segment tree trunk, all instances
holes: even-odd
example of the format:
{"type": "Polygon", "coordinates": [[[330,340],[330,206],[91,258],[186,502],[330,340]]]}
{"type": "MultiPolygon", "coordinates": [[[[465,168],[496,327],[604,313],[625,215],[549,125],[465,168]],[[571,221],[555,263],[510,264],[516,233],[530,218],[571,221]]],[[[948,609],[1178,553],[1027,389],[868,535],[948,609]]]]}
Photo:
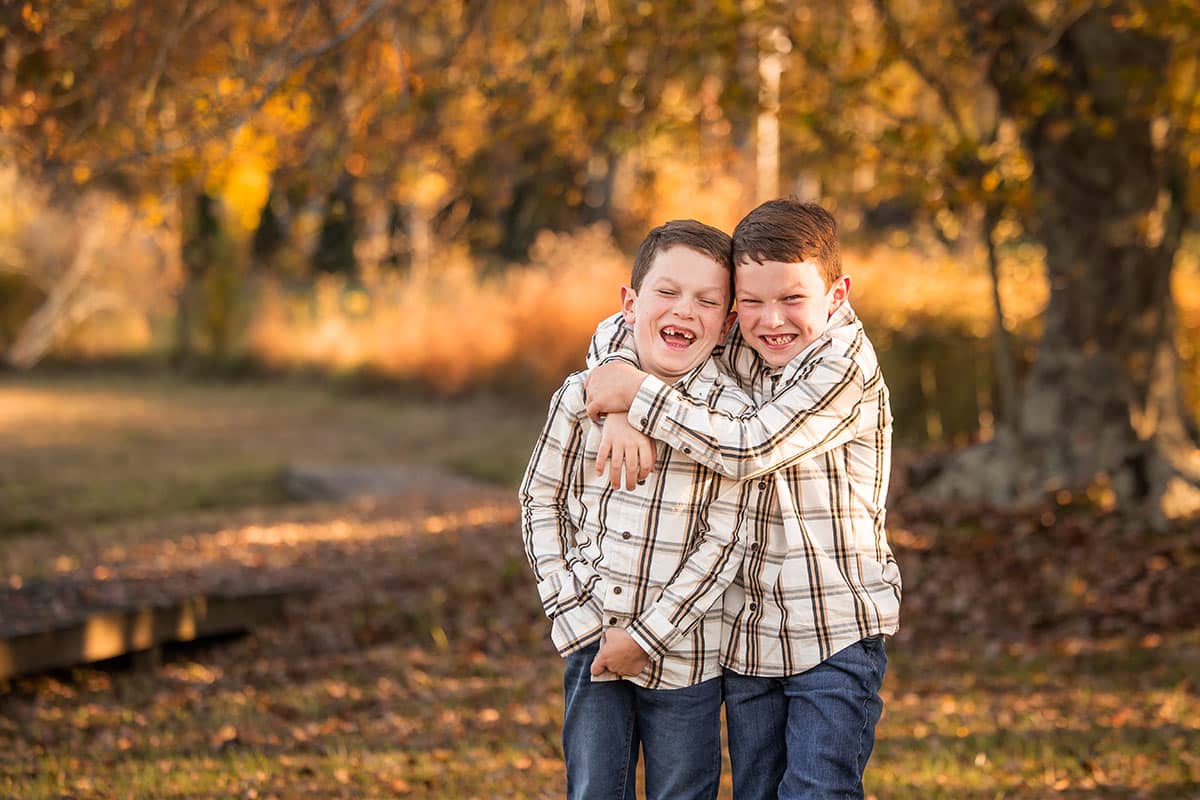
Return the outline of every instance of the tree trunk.
{"type": "Polygon", "coordinates": [[[84,230],[70,266],[64,275],[53,284],[44,302],[23,326],[5,356],[6,363],[18,369],[29,369],[36,365],[54,345],[67,325],[79,319],[81,302],[90,302],[87,281],[96,264],[96,253],[102,234],[100,225],[92,222],[84,230]]]}
{"type": "Polygon", "coordinates": [[[1044,243],[1051,290],[1038,354],[1020,401],[1018,440],[1006,435],[955,458],[953,465],[942,470],[930,488],[933,493],[999,502],[1036,500],[1049,491],[1077,491],[1103,480],[1111,485],[1118,506],[1158,521],[1200,511],[1195,428],[1182,403],[1170,281],[1186,213],[1176,189],[1177,166],[1163,122],[1155,117],[1155,102],[1166,89],[1163,78],[1169,43],[1112,23],[1118,5],[1087,14],[1068,27],[1048,51],[1033,51],[1044,38],[1027,12],[1009,10],[1001,17],[975,13],[967,23],[983,26],[973,32],[993,55],[988,72],[1004,111],[1018,121],[1033,165],[1040,206],[1040,239],[1044,243]],[[1044,72],[1047,57],[1054,60],[1049,74],[1029,75],[1035,60],[1044,72]]]}

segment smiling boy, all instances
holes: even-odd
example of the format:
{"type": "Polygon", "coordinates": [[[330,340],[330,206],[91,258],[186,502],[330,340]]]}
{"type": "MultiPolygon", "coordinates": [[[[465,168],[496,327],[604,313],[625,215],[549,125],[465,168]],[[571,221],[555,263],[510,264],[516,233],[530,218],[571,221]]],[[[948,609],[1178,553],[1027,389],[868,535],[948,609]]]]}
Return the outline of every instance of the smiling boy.
{"type": "MultiPolygon", "coordinates": [[[[724,687],[735,798],[863,798],[862,778],[882,708],[879,692],[887,662],[882,638],[898,628],[901,579],[884,531],[892,426],[888,395],[873,349],[848,302],[851,279],[842,273],[836,224],[827,211],[815,204],[778,199],[759,206],[740,222],[733,235],[738,327],[723,346],[722,361],[759,406],[755,412],[730,414],[704,407],[628,364],[616,362],[592,370],[587,388],[591,414],[623,412],[637,429],[727,476],[760,486],[751,515],[765,524],[752,527],[743,568],[725,596],[724,687]]],[[[590,355],[629,347],[628,337],[611,321],[600,325],[590,355]]],[[[619,446],[613,453],[613,470],[638,461],[619,446]]]]}
{"type": "MultiPolygon", "coordinates": [[[[721,597],[741,564],[743,514],[757,502],[754,485],[732,481],[666,447],[647,481],[619,493],[593,467],[602,430],[587,417],[583,387],[586,373],[570,375],[551,401],[549,418],[535,446],[520,492],[523,540],[557,649],[566,659],[563,739],[569,798],[633,798],[638,750],[645,753],[646,798],[715,798],[720,772],[721,644],[721,597]]],[[[648,374],[693,401],[734,416],[752,409],[749,398],[719,371],[709,355],[731,325],[731,241],[727,234],[692,220],[668,222],[650,232],[637,253],[629,285],[621,288],[622,315],[648,374]]]]}

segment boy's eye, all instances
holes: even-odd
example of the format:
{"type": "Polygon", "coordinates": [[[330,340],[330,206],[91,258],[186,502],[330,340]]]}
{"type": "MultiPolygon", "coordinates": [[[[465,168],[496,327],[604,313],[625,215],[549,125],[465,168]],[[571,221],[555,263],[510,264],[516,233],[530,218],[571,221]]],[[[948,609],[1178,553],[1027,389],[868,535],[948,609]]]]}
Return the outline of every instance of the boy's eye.
{"type": "Polygon", "coordinates": [[[784,298],[785,302],[796,302],[805,299],[803,295],[791,295],[784,298]]]}
{"type": "Polygon", "coordinates": [[[739,298],[737,301],[738,304],[742,306],[755,306],[761,304],[761,300],[746,298],[739,298]]]}
{"type": "Polygon", "coordinates": [[[672,290],[664,289],[660,289],[657,293],[663,296],[674,296],[676,293],[672,290]]]}
{"type": "Polygon", "coordinates": [[[699,301],[704,305],[714,307],[720,305],[717,301],[707,298],[703,298],[699,301]]]}

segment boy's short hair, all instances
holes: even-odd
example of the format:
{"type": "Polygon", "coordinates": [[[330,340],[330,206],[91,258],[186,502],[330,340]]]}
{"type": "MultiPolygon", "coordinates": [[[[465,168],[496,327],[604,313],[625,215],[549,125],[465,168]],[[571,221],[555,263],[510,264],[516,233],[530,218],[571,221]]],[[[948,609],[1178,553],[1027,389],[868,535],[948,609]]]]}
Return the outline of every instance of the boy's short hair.
{"type": "Polygon", "coordinates": [[[683,246],[709,257],[729,271],[729,303],[732,303],[733,257],[732,238],[723,231],[693,219],[669,221],[651,230],[640,245],[634,260],[630,284],[635,291],[639,291],[657,256],[674,246],[683,246]]]}
{"type": "Polygon", "coordinates": [[[765,202],[746,215],[737,225],[733,234],[733,257],[735,265],[753,262],[775,261],[785,263],[812,261],[817,264],[827,288],[842,275],[842,267],[836,221],[832,215],[819,204],[788,198],[765,202]]]}

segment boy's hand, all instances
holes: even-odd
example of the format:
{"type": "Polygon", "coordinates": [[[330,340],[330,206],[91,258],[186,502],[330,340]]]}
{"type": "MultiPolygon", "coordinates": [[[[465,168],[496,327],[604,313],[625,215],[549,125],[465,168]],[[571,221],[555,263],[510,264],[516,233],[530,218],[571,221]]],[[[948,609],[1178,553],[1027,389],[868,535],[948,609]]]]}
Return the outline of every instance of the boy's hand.
{"type": "Polygon", "coordinates": [[[587,402],[587,412],[592,421],[598,421],[603,414],[610,413],[627,412],[647,374],[624,361],[614,361],[592,369],[585,380],[585,391],[587,402]]]}
{"type": "Polygon", "coordinates": [[[645,480],[652,470],[656,457],[653,440],[633,428],[623,414],[616,414],[605,417],[596,462],[596,476],[604,474],[607,463],[611,462],[610,475],[610,485],[615,489],[621,489],[623,470],[625,488],[632,491],[637,483],[645,480]]]}
{"type": "Polygon", "coordinates": [[[620,676],[631,676],[639,674],[649,663],[649,657],[623,628],[608,628],[605,632],[601,647],[591,667],[591,675],[598,676],[608,672],[620,676]]]}

